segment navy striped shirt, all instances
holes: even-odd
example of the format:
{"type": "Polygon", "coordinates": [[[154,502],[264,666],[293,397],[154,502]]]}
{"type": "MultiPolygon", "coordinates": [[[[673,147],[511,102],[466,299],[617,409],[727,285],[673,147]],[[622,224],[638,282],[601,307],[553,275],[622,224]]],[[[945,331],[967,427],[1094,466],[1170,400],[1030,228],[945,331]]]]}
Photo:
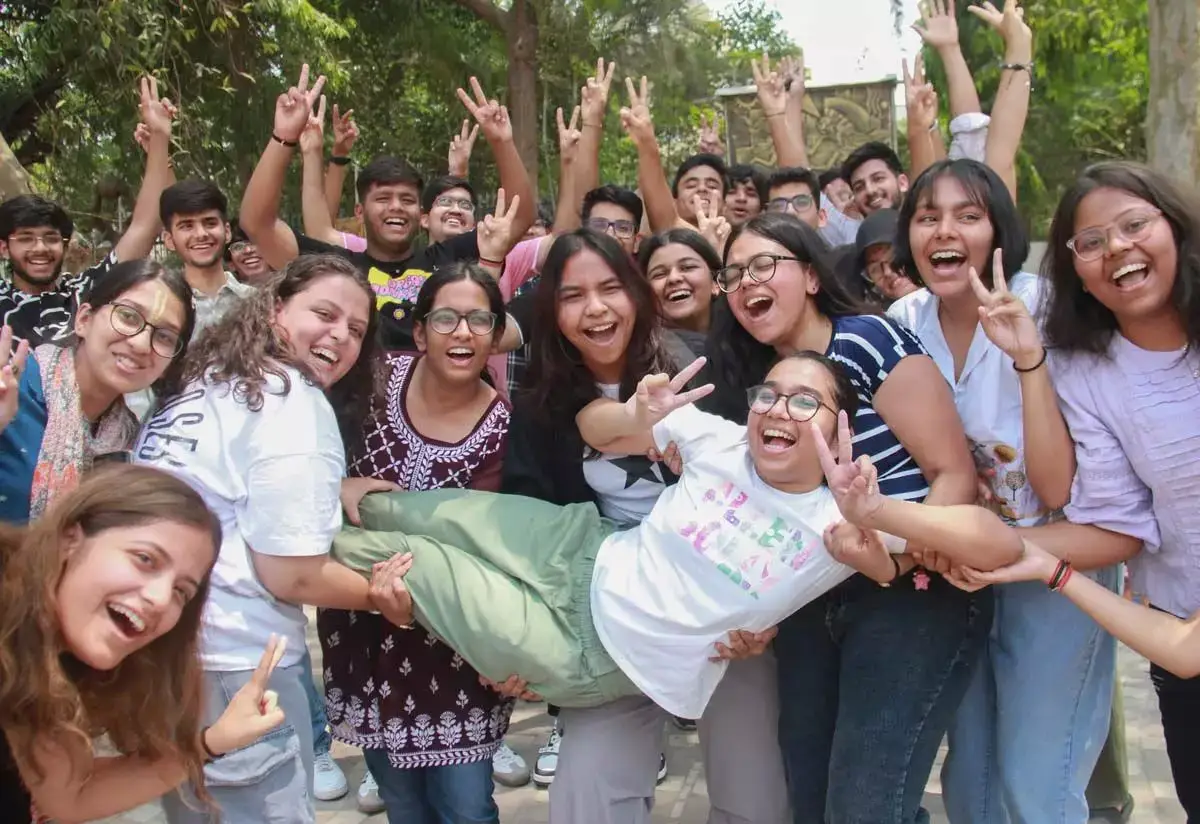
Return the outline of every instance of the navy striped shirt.
{"type": "Polygon", "coordinates": [[[859,315],[833,318],[833,336],[826,355],[844,368],[858,393],[859,407],[853,425],[854,456],[869,455],[879,474],[880,491],[886,496],[921,502],[929,492],[929,486],[918,465],[874,409],[874,396],[896,365],[906,356],[925,354],[925,350],[915,335],[902,326],[883,316],[859,315]]]}

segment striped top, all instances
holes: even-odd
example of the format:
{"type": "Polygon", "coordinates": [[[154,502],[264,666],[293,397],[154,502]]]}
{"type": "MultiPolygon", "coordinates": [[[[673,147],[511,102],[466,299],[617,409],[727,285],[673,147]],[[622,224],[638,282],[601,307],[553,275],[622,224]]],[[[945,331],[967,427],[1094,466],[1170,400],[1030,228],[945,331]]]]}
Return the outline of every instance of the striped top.
{"type": "Polygon", "coordinates": [[[854,431],[853,444],[855,457],[868,454],[878,470],[880,491],[890,497],[920,502],[929,494],[929,486],[918,465],[874,409],[874,396],[897,364],[908,355],[924,355],[925,351],[918,339],[904,327],[882,316],[868,315],[833,317],[833,335],[825,355],[842,366],[858,393],[859,408],[852,426],[854,431]]]}

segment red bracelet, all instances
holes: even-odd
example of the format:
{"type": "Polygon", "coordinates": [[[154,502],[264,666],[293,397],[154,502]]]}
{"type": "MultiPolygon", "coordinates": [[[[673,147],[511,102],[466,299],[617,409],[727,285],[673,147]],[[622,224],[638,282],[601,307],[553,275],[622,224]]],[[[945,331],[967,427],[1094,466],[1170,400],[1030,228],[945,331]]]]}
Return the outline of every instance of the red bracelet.
{"type": "Polygon", "coordinates": [[[1049,584],[1049,590],[1056,592],[1061,591],[1066,582],[1069,578],[1073,570],[1068,561],[1060,560],[1055,572],[1049,584]]]}
{"type": "Polygon", "coordinates": [[[1056,589],[1057,592],[1062,592],[1073,573],[1073,567],[1068,565],[1065,572],[1056,589]]]}
{"type": "Polygon", "coordinates": [[[481,257],[478,259],[481,264],[489,265],[497,267],[503,267],[503,261],[497,261],[481,257]]]}

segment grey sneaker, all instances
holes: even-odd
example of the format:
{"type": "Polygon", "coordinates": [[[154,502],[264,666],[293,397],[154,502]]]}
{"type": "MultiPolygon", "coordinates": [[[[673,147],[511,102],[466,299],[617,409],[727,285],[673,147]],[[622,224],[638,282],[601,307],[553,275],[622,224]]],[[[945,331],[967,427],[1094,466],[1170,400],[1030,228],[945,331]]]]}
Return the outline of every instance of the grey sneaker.
{"type": "Polygon", "coordinates": [[[495,782],[507,787],[523,787],[530,781],[531,775],[529,767],[523,758],[517,754],[506,744],[502,744],[493,757],[493,778],[495,782]]]}
{"type": "Polygon", "coordinates": [[[371,772],[367,769],[357,791],[357,807],[360,812],[369,815],[384,812],[385,806],[380,796],[378,785],[371,772]]]}
{"type": "Polygon", "coordinates": [[[536,785],[542,787],[547,787],[553,782],[555,774],[561,741],[561,734],[557,720],[546,744],[540,748],[538,754],[533,775],[533,780],[536,785]]]}

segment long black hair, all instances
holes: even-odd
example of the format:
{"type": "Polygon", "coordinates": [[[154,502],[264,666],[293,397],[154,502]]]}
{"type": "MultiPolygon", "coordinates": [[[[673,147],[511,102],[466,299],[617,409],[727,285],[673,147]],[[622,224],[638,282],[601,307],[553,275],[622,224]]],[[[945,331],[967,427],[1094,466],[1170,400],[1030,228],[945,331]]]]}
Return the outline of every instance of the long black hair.
{"type": "Polygon", "coordinates": [[[103,277],[94,279],[80,301],[96,310],[117,300],[128,291],[146,282],[160,281],[182,305],[184,312],[184,320],[178,335],[184,345],[178,354],[174,356],[161,377],[150,387],[159,395],[168,388],[177,385],[183,372],[188,346],[195,328],[195,313],[192,292],[181,273],[166,268],[151,259],[146,258],[120,262],[113,265],[103,277]]]}
{"type": "Polygon", "coordinates": [[[1200,347],[1200,207],[1165,176],[1141,164],[1119,161],[1095,164],[1084,170],[1060,201],[1051,224],[1047,251],[1042,264],[1042,273],[1051,283],[1045,299],[1043,329],[1047,345],[1069,350],[1105,354],[1119,325],[1115,314],[1086,290],[1076,271],[1074,254],[1066,245],[1075,233],[1075,219],[1081,201],[1090,193],[1105,187],[1126,192],[1149,203],[1159,210],[1171,229],[1178,251],[1178,263],[1171,299],[1183,322],[1191,345],[1200,347]]]}
{"type": "MultiPolygon", "coordinates": [[[[707,378],[717,389],[699,404],[707,410],[738,423],[746,423],[745,389],[760,382],[780,356],[774,347],[759,342],[738,322],[729,305],[728,297],[722,293],[714,303],[713,318],[706,345],[708,359],[707,378]]],[[[812,298],[819,313],[828,318],[873,313],[873,309],[856,299],[835,273],[829,248],[815,229],[788,214],[762,213],[733,230],[723,252],[726,263],[734,241],[743,233],[750,233],[770,240],[784,247],[801,262],[810,266],[817,276],[819,288],[812,298]]]]}
{"type": "MultiPolygon", "coordinates": [[[[1001,248],[1004,271],[1010,275],[1018,271],[1029,255],[1028,235],[1007,186],[993,170],[981,162],[966,158],[937,161],[918,176],[903,200],[897,220],[898,228],[893,246],[893,264],[917,284],[924,287],[911,245],[909,231],[917,210],[932,201],[934,185],[943,177],[950,177],[960,184],[971,203],[985,210],[993,230],[992,250],[1001,248]]],[[[992,257],[990,253],[980,274],[981,281],[990,288],[993,282],[992,257]]]]}
{"type": "Polygon", "coordinates": [[[533,327],[530,358],[523,397],[531,413],[547,425],[556,425],[569,418],[572,422],[575,415],[590,402],[601,396],[596,378],[584,364],[580,353],[558,327],[558,294],[568,261],[584,251],[594,252],[617,277],[633,303],[636,313],[620,382],[620,397],[623,401],[633,394],[639,381],[647,374],[671,371],[669,359],[661,348],[656,303],[649,283],[641,274],[632,258],[614,238],[588,229],[581,229],[558,237],[549,250],[533,301],[533,327]]]}

